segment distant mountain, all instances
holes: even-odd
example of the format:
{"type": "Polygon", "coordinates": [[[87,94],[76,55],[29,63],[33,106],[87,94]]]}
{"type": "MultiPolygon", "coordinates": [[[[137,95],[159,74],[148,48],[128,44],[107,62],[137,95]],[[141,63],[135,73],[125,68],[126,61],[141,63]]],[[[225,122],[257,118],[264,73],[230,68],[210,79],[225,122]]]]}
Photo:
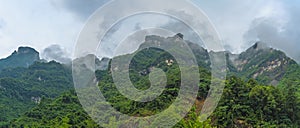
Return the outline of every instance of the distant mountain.
{"type": "Polygon", "coordinates": [[[40,60],[39,53],[35,49],[28,47],[19,47],[18,50],[13,52],[9,57],[2,59],[0,59],[0,72],[3,69],[7,68],[22,67],[28,67],[34,63],[35,61],[39,61],[40,60]]]}

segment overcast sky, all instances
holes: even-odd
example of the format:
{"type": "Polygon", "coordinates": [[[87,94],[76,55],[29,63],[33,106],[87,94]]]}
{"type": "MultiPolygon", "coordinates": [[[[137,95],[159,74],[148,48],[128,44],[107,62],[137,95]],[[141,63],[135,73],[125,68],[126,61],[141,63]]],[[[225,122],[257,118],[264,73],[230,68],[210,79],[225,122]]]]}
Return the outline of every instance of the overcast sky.
{"type": "MultiPolygon", "coordinates": [[[[24,1],[16,0],[0,0],[0,59],[9,55],[20,46],[29,46],[34,48],[41,52],[45,49],[50,46],[50,49],[54,45],[56,49],[61,50],[59,53],[63,53],[71,55],[75,44],[77,36],[89,16],[99,7],[109,0],[43,0],[28,0],[24,1]],[[57,45],[63,48],[57,48],[57,45]]],[[[241,52],[258,40],[265,42],[275,48],[283,50],[291,57],[300,61],[300,47],[299,43],[300,33],[300,28],[298,25],[300,22],[300,2],[291,0],[216,0],[212,1],[208,0],[194,0],[192,1],[203,10],[212,21],[223,40],[225,48],[235,53],[241,52]]],[[[119,28],[126,28],[126,24],[119,28]]]]}

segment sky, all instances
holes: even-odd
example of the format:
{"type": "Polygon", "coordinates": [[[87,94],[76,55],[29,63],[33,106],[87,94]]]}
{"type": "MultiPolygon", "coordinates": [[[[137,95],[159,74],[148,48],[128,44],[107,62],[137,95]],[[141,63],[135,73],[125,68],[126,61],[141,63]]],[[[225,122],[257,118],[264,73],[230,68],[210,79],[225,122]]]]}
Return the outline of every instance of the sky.
{"type": "MultiPolygon", "coordinates": [[[[59,59],[64,62],[67,57],[72,55],[78,35],[90,16],[97,9],[110,0],[46,0],[42,1],[38,0],[28,0],[24,1],[14,0],[1,0],[0,5],[0,58],[5,58],[20,46],[29,46],[34,48],[40,52],[42,57],[48,59],[59,59]],[[57,58],[58,57],[55,53],[63,54],[63,57],[57,58]]],[[[298,24],[300,21],[300,2],[292,0],[218,0],[212,1],[204,0],[190,0],[203,10],[209,18],[222,38],[223,44],[225,49],[234,53],[240,53],[257,41],[263,41],[271,47],[285,51],[288,56],[300,61],[300,46],[298,42],[300,37],[300,28],[298,24]]],[[[115,27],[113,31],[118,31],[125,32],[129,29],[141,29],[138,24],[134,25],[130,25],[125,22],[115,27]]],[[[171,26],[170,22],[166,22],[162,17],[155,25],[162,25],[171,26]]],[[[167,5],[173,3],[162,3],[162,5],[167,5]]],[[[104,19],[109,21],[109,15],[104,19]]],[[[120,10],[115,9],[116,12],[120,10]]]]}

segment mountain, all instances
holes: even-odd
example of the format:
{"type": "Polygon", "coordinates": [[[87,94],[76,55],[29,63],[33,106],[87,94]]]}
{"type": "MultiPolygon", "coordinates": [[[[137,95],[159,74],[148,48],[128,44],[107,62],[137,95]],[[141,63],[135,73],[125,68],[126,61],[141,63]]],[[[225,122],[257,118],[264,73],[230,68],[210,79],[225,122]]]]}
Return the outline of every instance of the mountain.
{"type": "MultiPolygon", "coordinates": [[[[88,71],[94,68],[87,65],[96,61],[98,67],[103,70],[96,71],[96,76],[99,83],[99,89],[102,91],[108,102],[110,102],[115,109],[121,112],[129,115],[141,117],[142,116],[152,115],[160,112],[169,107],[176,98],[179,89],[180,81],[180,71],[176,62],[172,63],[166,63],[165,59],[171,60],[175,59],[169,54],[161,50],[153,48],[149,48],[138,53],[134,56],[130,66],[130,75],[136,88],[143,90],[149,88],[150,81],[148,79],[150,73],[154,67],[163,69],[166,73],[167,80],[166,83],[166,88],[158,98],[146,103],[133,101],[120,94],[112,80],[111,72],[106,66],[108,59],[103,59],[98,63],[99,60],[93,55],[89,55],[75,60],[78,65],[73,65],[86,69],[83,71],[88,71]],[[105,70],[101,67],[106,67],[105,70]]],[[[68,93],[52,100],[42,99],[41,104],[29,111],[28,111],[19,118],[12,120],[9,125],[11,127],[54,127],[58,126],[67,127],[98,127],[90,117],[86,113],[81,106],[77,98],[75,93],[68,93]]],[[[198,69],[201,70],[203,84],[200,85],[201,90],[205,90],[207,88],[209,79],[209,72],[204,69],[198,69]]],[[[94,112],[100,114],[99,118],[105,118],[110,115],[106,113],[99,113],[96,108],[94,112]]],[[[107,127],[117,127],[117,124],[107,124],[107,127]]],[[[153,79],[159,80],[160,76],[155,76],[154,74],[153,79]]],[[[125,58],[131,55],[120,56],[120,59],[125,58]]],[[[181,123],[178,127],[187,123],[181,123]]],[[[197,122],[197,119],[193,120],[197,122]]],[[[129,127],[128,125],[123,127],[129,127]]]]}
{"type": "MultiPolygon", "coordinates": [[[[248,49],[240,54],[233,54],[227,51],[221,52],[217,52],[209,51],[191,42],[186,41],[195,56],[199,66],[200,80],[198,95],[195,103],[192,109],[187,116],[178,123],[175,127],[279,127],[300,127],[300,80],[299,76],[300,72],[300,66],[293,60],[288,57],[281,51],[265,46],[262,42],[258,42],[248,49]],[[210,63],[209,54],[226,54],[227,68],[228,74],[224,84],[226,84],[222,98],[217,108],[207,121],[200,123],[197,117],[205,99],[208,93],[210,83],[212,79],[210,73],[210,63]]],[[[27,68],[7,68],[0,72],[0,97],[6,101],[0,99],[0,106],[4,107],[1,112],[0,121],[4,122],[2,126],[13,127],[99,127],[95,123],[86,113],[81,106],[74,92],[68,92],[61,95],[64,91],[73,90],[71,72],[69,68],[55,62],[45,63],[37,62],[27,68]],[[24,108],[15,108],[22,106],[31,105],[24,108]]],[[[125,65],[112,65],[111,59],[105,58],[100,60],[94,55],[88,55],[84,57],[75,59],[74,62],[81,62],[76,65],[84,69],[88,72],[94,69],[98,69],[95,73],[98,83],[98,87],[112,107],[121,112],[128,115],[140,117],[152,115],[162,112],[172,104],[178,95],[181,79],[180,70],[176,59],[169,53],[163,50],[156,48],[147,48],[153,41],[157,45],[178,46],[170,50],[175,53],[186,53],[180,44],[183,40],[183,35],[179,34],[172,37],[163,37],[152,35],[146,37],[145,41],[135,53],[118,56],[112,59],[122,62],[131,57],[133,57],[129,64],[129,77],[132,83],[137,89],[142,90],[148,89],[151,82],[148,78],[160,80],[162,76],[150,74],[157,68],[165,72],[167,80],[165,89],[157,98],[149,102],[140,102],[134,101],[120,94],[112,78],[112,70],[119,69],[125,65]],[[89,63],[95,63],[95,67],[88,67],[89,63]]],[[[109,115],[103,112],[99,118],[105,118],[109,115]]],[[[116,126],[119,124],[109,124],[108,126],[116,126]]],[[[184,67],[188,69],[192,69],[192,67],[184,67]]],[[[94,113],[99,113],[96,109],[94,113]]]]}
{"type": "MultiPolygon", "coordinates": [[[[287,72],[288,68],[294,65],[298,65],[294,60],[290,58],[283,52],[279,50],[269,47],[262,42],[257,42],[252,46],[243,52],[239,54],[233,54],[228,51],[218,52],[210,51],[196,44],[186,40],[185,41],[192,51],[196,59],[198,65],[203,68],[210,70],[210,66],[211,64],[210,59],[210,55],[219,54],[224,54],[226,58],[227,65],[227,69],[228,76],[234,75],[247,80],[252,79],[256,79],[260,84],[274,85],[278,85],[280,81],[284,77],[287,72]]],[[[139,49],[143,49],[147,47],[152,45],[151,42],[158,46],[164,44],[173,45],[175,49],[171,49],[176,52],[186,53],[187,52],[181,49],[180,42],[176,48],[174,42],[183,41],[184,36],[180,33],[172,37],[162,37],[155,35],[150,35],[145,37],[145,43],[142,44],[139,49]]],[[[153,65],[153,61],[166,61],[171,57],[167,55],[167,52],[163,52],[162,54],[159,54],[155,51],[160,51],[157,49],[146,53],[140,54],[140,58],[147,58],[148,54],[152,54],[155,59],[149,58],[143,62],[144,67],[135,64],[135,60],[132,60],[131,64],[138,70],[145,73],[148,72],[149,68],[153,65]]],[[[91,58],[95,58],[96,65],[96,69],[102,70],[109,67],[107,65],[111,59],[103,58],[103,60],[99,60],[95,55],[88,55],[85,57],[79,58],[74,61],[86,62],[85,59],[91,58]]],[[[127,58],[125,57],[129,55],[123,55],[122,57],[127,58]]]]}
{"type": "MultiPolygon", "coordinates": [[[[234,120],[229,120],[232,118],[230,113],[223,113],[212,118],[213,121],[219,120],[221,122],[213,122],[219,127],[226,127],[231,126],[242,127],[240,126],[270,127],[279,126],[284,127],[299,126],[299,122],[295,121],[299,118],[300,112],[300,90],[299,92],[300,84],[299,79],[300,67],[296,62],[287,56],[284,52],[268,47],[262,42],[258,42],[240,54],[233,54],[229,52],[220,52],[226,55],[228,76],[226,83],[226,87],[223,98],[226,102],[221,103],[216,113],[227,112],[232,112],[232,116],[237,118],[234,120]],[[275,105],[265,107],[265,105],[270,104],[275,105]],[[224,122],[224,116],[229,118],[224,122]],[[231,78],[231,76],[236,76],[240,78],[231,78]],[[247,116],[254,116],[250,120],[247,116]],[[278,85],[275,87],[267,85],[278,85]],[[247,115],[243,115],[243,113],[248,113],[247,115]],[[233,123],[229,121],[235,121],[234,125],[233,123]],[[261,117],[256,116],[261,114],[261,117]],[[224,123],[226,125],[220,125],[224,123]]],[[[138,89],[145,89],[149,83],[145,82],[148,78],[144,79],[140,76],[149,76],[153,67],[160,68],[167,73],[172,70],[169,69],[177,64],[175,59],[167,52],[154,48],[147,48],[141,51],[133,53],[134,55],[129,66],[131,72],[130,79],[138,89]]],[[[210,66],[209,54],[220,54],[220,53],[207,50],[191,42],[187,42],[196,57],[199,66],[210,71],[209,65],[210,66]]],[[[140,46],[140,50],[150,45],[147,42],[154,42],[159,45],[163,45],[162,42],[172,46],[172,42],[183,40],[177,36],[165,38],[163,37],[152,35],[153,36],[146,36],[145,43],[140,46]]],[[[202,99],[205,98],[209,87],[207,85],[209,79],[208,75],[202,75],[206,79],[202,79],[199,88],[198,99],[202,99]]],[[[172,50],[179,52],[186,53],[179,46],[172,50]]],[[[172,72],[173,80],[179,80],[175,72],[172,72]]],[[[113,59],[123,58],[127,59],[129,55],[122,55],[113,59]]],[[[106,74],[101,71],[101,75],[106,74]]],[[[103,78],[110,79],[110,77],[105,77],[103,78]]],[[[151,111],[160,111],[158,110],[150,110],[151,111]]],[[[168,101],[164,103],[168,105],[168,101]]],[[[173,45],[179,45],[174,43],[173,45]]]]}
{"type": "Polygon", "coordinates": [[[36,61],[39,61],[40,59],[39,54],[35,49],[28,47],[19,47],[17,51],[14,51],[11,55],[6,58],[2,59],[0,59],[0,72],[3,69],[7,68],[22,67],[27,67],[31,65],[36,61]]]}
{"type": "Polygon", "coordinates": [[[233,74],[244,78],[250,79],[252,78],[257,80],[261,83],[264,84],[277,85],[279,82],[283,77],[287,71],[289,67],[293,65],[298,65],[295,61],[290,58],[286,56],[286,54],[281,51],[271,48],[267,47],[266,45],[261,42],[257,42],[251,47],[245,51],[238,55],[230,54],[232,53],[227,53],[228,55],[228,67],[233,67],[228,70],[233,74]]]}
{"type": "MultiPolygon", "coordinates": [[[[267,46],[262,42],[257,42],[252,46],[245,51],[239,54],[233,54],[227,51],[219,52],[209,51],[198,45],[189,41],[186,41],[187,44],[192,51],[196,59],[199,66],[205,68],[209,70],[211,64],[210,59],[210,55],[217,54],[225,54],[227,63],[227,69],[228,75],[235,75],[242,78],[249,80],[250,79],[254,79],[263,84],[273,85],[277,85],[283,77],[287,71],[290,66],[294,65],[298,65],[294,60],[290,58],[283,52],[279,50],[274,49],[267,46]]],[[[154,42],[160,45],[164,43],[172,43],[168,45],[174,45],[173,41],[174,42],[184,39],[182,34],[178,34],[173,37],[166,38],[154,35],[147,36],[144,43],[140,46],[140,50],[147,46],[148,42],[154,42]]],[[[168,57],[163,54],[156,54],[157,57],[161,58],[160,62],[161,61],[166,61],[168,57]]],[[[142,60],[149,65],[153,61],[150,57],[148,60],[142,60]]],[[[179,45],[174,51],[178,51],[179,52],[184,53],[186,52],[181,50],[179,45]]],[[[146,69],[140,69],[137,64],[135,68],[142,70],[146,69]]],[[[155,55],[155,51],[149,54],[155,55]]],[[[146,53],[141,57],[147,57],[146,53]]]]}

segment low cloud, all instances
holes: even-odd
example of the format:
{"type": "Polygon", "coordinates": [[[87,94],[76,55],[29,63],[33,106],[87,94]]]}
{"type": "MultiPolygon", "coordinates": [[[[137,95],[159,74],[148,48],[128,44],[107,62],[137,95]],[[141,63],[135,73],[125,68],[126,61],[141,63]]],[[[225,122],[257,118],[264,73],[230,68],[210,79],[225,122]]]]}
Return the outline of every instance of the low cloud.
{"type": "MultiPolygon", "coordinates": [[[[300,26],[299,28],[300,19],[299,14],[300,16],[300,8],[293,6],[286,5],[285,10],[288,15],[285,15],[285,17],[281,17],[280,15],[276,15],[269,17],[264,17],[258,18],[254,20],[253,21],[247,33],[245,33],[244,37],[246,42],[254,43],[255,41],[259,41],[263,42],[272,47],[277,49],[282,50],[289,56],[299,62],[300,62],[300,47],[299,43],[300,39],[299,32],[300,34],[300,26]]],[[[252,44],[246,43],[245,46],[248,46],[252,44]]]]}
{"type": "MultiPolygon", "coordinates": [[[[282,50],[295,60],[300,61],[300,52],[299,47],[296,42],[300,39],[298,35],[300,31],[297,25],[299,22],[299,2],[290,1],[270,0],[271,1],[250,0],[236,1],[232,0],[224,1],[218,0],[213,2],[192,0],[193,2],[204,10],[215,25],[217,30],[221,36],[226,50],[236,53],[242,52],[249,47],[256,41],[260,40],[275,48],[282,50]]],[[[72,13],[82,20],[86,20],[91,14],[110,0],[75,0],[77,1],[69,0],[52,0],[52,3],[58,7],[62,8],[72,13]]],[[[182,25],[178,27],[179,22],[170,22],[167,24],[161,23],[161,20],[157,20],[157,26],[164,26],[164,27],[184,34],[186,39],[190,40],[193,42],[201,42],[199,38],[195,36],[193,32],[186,28],[182,28],[182,25]]],[[[117,10],[119,9],[110,11],[110,15],[104,15],[99,18],[106,19],[99,26],[99,30],[105,30],[104,28],[108,27],[103,25],[108,22],[112,22],[115,17],[112,17],[114,13],[123,13],[128,10],[117,10]]],[[[102,54],[111,52],[116,45],[113,40],[103,39],[107,42],[112,42],[108,46],[100,50],[102,54]]],[[[129,24],[123,24],[114,28],[111,33],[116,33],[113,31],[117,31],[121,28],[132,28],[132,26],[126,27],[129,24]]],[[[143,28],[143,24],[136,24],[135,29],[132,30],[138,30],[143,28]]],[[[157,6],[163,6],[170,3],[163,3],[157,6]]],[[[138,5],[141,3],[129,3],[134,5],[138,5]]],[[[112,56],[109,54],[104,54],[104,56],[112,56]]],[[[124,5],[129,4],[124,1],[124,5]]],[[[117,36],[122,38],[121,34],[117,36]]],[[[124,33],[131,32],[129,30],[124,33]]],[[[179,11],[178,13],[183,13],[179,11]]]]}
{"type": "Polygon", "coordinates": [[[72,62],[71,58],[69,58],[69,54],[68,53],[65,49],[58,45],[52,45],[48,47],[43,50],[42,54],[42,58],[47,60],[49,61],[54,60],[61,63],[68,64],[72,62]]]}

